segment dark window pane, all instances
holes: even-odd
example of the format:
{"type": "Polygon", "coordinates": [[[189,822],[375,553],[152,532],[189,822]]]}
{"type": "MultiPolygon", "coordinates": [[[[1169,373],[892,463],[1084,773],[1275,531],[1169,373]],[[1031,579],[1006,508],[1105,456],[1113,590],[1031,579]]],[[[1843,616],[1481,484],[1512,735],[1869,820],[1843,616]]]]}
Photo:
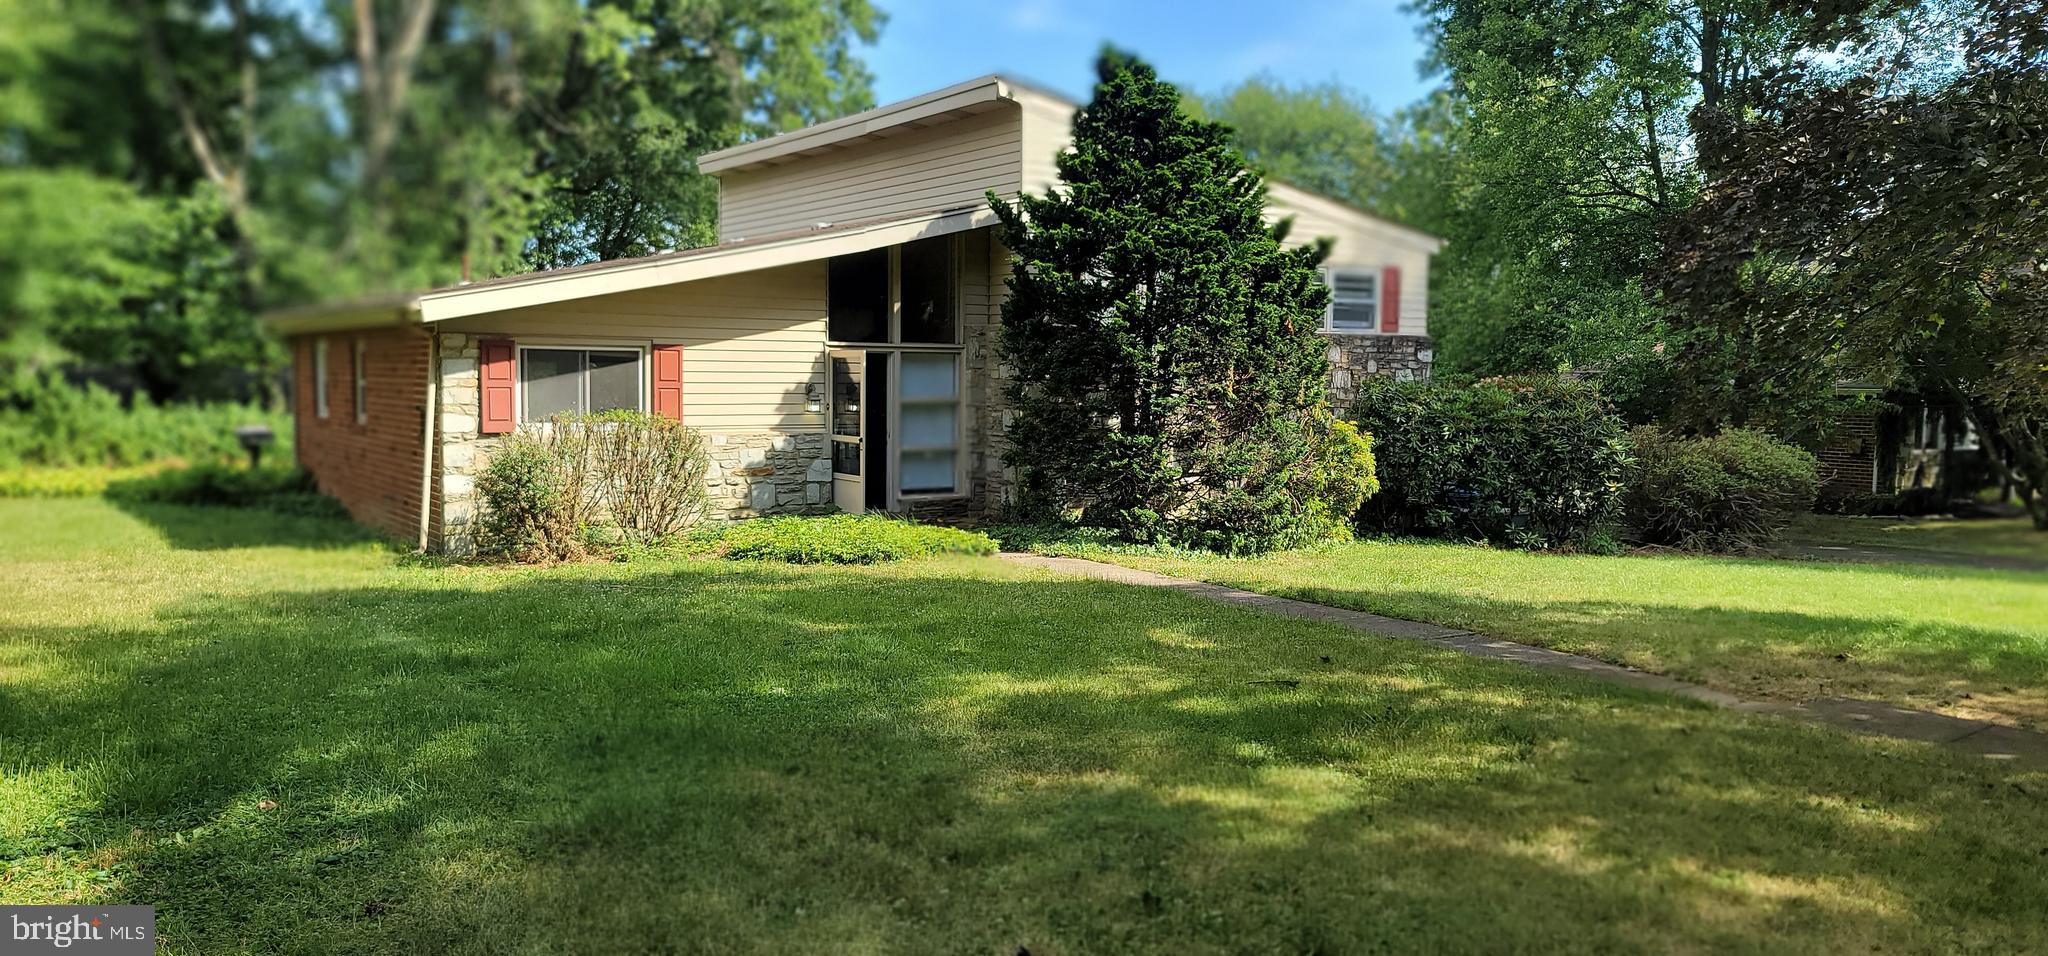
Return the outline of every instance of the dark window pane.
{"type": "Polygon", "coordinates": [[[860,475],[861,455],[861,443],[856,441],[833,441],[831,445],[832,451],[833,469],[835,473],[853,476],[860,475]]]}
{"type": "Polygon", "coordinates": [[[639,410],[639,399],[641,370],[638,352],[615,352],[593,351],[588,354],[588,412],[599,412],[616,409],[639,410]]]}
{"type": "Polygon", "coordinates": [[[861,425],[862,372],[856,360],[836,357],[832,359],[832,434],[857,437],[861,434],[861,425]]]}
{"type": "Polygon", "coordinates": [[[558,413],[581,412],[581,376],[584,353],[578,350],[556,349],[526,349],[521,351],[519,367],[525,402],[524,421],[540,421],[558,413]]]}
{"type": "Polygon", "coordinates": [[[860,342],[886,342],[888,331],[888,251],[884,249],[831,258],[828,267],[828,339],[835,341],[860,342]]]}
{"type": "Polygon", "coordinates": [[[950,235],[914,241],[903,246],[901,252],[902,342],[957,344],[956,279],[952,253],[953,239],[950,235]]]}

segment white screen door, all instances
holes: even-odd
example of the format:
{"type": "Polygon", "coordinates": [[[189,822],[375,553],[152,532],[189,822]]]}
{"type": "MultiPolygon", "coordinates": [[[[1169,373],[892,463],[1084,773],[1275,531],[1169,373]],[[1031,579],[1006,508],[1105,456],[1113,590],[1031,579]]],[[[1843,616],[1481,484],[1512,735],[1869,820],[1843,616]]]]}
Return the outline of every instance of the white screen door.
{"type": "Polygon", "coordinates": [[[865,512],[865,452],[867,403],[865,394],[867,357],[865,350],[853,349],[830,350],[828,357],[828,378],[830,383],[829,440],[832,465],[834,503],[844,512],[858,515],[865,512]]]}

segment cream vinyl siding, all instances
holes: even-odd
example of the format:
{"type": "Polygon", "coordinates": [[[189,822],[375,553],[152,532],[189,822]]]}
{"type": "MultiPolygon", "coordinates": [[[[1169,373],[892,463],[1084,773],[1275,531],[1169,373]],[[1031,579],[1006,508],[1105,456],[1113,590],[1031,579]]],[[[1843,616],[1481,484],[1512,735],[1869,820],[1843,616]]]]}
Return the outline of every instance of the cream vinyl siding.
{"type": "Polygon", "coordinates": [[[1427,335],[1428,270],[1435,241],[1286,184],[1274,183],[1269,184],[1268,219],[1273,221],[1291,215],[1296,219],[1289,235],[1289,245],[1307,244],[1322,236],[1335,240],[1326,268],[1369,270],[1377,277],[1381,268],[1392,265],[1400,269],[1399,333],[1409,335],[1427,335]]]}
{"type": "Polygon", "coordinates": [[[1020,94],[1019,101],[1022,117],[1022,144],[1023,150],[1022,189],[1034,195],[1042,195],[1059,180],[1055,158],[1072,143],[1071,126],[1076,107],[1072,104],[1040,95],[1020,94]]]}
{"type": "Polygon", "coordinates": [[[720,173],[720,239],[730,241],[812,227],[820,223],[843,223],[883,216],[982,204],[986,189],[1013,196],[1019,185],[1022,153],[1017,106],[1006,103],[990,110],[775,165],[720,173]]]}
{"type": "Polygon", "coordinates": [[[436,331],[508,336],[523,346],[550,342],[600,346],[607,342],[684,345],[684,422],[707,432],[823,431],[824,414],[805,411],[805,385],[823,382],[823,344],[825,340],[826,262],[818,261],[638,291],[600,296],[435,323],[436,331]]]}

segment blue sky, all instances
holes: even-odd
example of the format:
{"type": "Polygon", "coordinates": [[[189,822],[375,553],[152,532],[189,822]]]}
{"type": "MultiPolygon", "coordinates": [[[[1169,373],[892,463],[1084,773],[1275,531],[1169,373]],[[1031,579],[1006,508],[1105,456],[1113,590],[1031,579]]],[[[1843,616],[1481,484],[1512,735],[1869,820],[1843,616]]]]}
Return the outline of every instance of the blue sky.
{"type": "Polygon", "coordinates": [[[1013,0],[875,0],[889,16],[878,43],[863,52],[876,77],[877,102],[887,103],[991,72],[1009,73],[1083,101],[1093,83],[1093,57],[1105,39],[1137,52],[1178,85],[1207,95],[1263,71],[1291,84],[1335,80],[1366,96],[1378,109],[1391,110],[1419,99],[1436,84],[1418,75],[1424,44],[1417,32],[1420,19],[1400,9],[1401,0],[1239,0],[1227,3],[1211,0],[1013,0]]]}

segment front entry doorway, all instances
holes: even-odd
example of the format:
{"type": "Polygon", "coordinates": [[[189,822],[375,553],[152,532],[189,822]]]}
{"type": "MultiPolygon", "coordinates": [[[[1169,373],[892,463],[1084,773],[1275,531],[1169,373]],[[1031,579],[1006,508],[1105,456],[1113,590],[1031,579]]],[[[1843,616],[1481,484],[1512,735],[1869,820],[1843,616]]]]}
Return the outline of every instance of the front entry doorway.
{"type": "Polygon", "coordinates": [[[854,514],[890,511],[888,408],[890,353],[860,349],[834,349],[829,354],[831,382],[831,431],[834,503],[843,511],[854,514]]]}

